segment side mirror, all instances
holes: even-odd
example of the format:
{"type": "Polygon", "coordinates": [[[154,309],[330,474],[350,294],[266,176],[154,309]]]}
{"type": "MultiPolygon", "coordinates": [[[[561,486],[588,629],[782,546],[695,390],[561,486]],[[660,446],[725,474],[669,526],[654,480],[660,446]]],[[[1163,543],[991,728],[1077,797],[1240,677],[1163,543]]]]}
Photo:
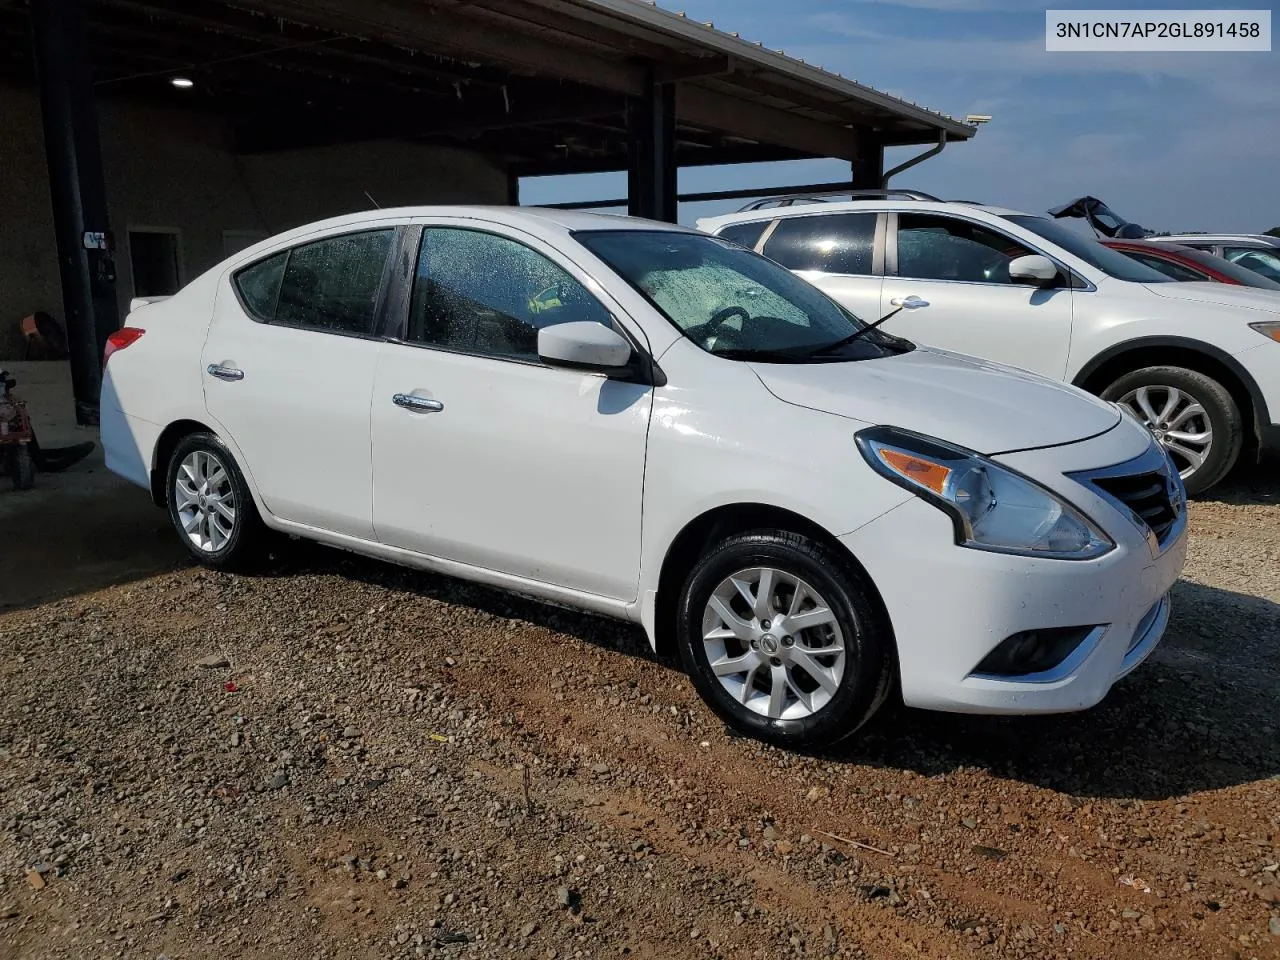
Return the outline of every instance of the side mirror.
{"type": "Polygon", "coordinates": [[[574,321],[543,327],[538,331],[537,346],[539,357],[548,365],[610,374],[622,372],[629,367],[633,354],[631,344],[614,330],[594,321],[574,321]]]}
{"type": "Polygon", "coordinates": [[[1052,286],[1060,277],[1058,266],[1045,256],[1039,255],[1026,255],[1013,259],[1008,266],[1011,282],[1044,287],[1052,286]]]}

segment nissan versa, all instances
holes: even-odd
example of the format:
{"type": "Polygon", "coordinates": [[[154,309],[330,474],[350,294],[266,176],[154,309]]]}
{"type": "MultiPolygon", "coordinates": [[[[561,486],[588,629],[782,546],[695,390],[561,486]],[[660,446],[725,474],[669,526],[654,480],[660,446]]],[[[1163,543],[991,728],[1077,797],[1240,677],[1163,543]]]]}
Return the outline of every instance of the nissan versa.
{"type": "Polygon", "coordinates": [[[136,301],[126,325],[109,339],[102,400],[102,432],[109,468],[150,491],[193,556],[215,568],[245,564],[275,531],[641,623],[655,647],[677,649],[701,696],[731,725],[784,746],[829,744],[859,729],[897,685],[907,705],[946,711],[1023,714],[1087,709],[1148,655],[1162,637],[1186,548],[1184,486],[1151,432],[1115,405],[1029,373],[913,344],[854,316],[805,281],[755,253],[703,233],[639,220],[534,209],[448,207],[373,211],[299,228],[234,255],[166,300],[136,301]]]}

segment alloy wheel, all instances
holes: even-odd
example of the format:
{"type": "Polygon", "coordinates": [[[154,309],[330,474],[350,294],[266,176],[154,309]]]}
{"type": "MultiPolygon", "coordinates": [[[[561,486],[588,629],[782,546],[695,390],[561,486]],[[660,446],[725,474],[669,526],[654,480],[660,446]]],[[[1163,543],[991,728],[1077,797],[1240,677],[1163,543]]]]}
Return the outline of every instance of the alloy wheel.
{"type": "Polygon", "coordinates": [[[1206,461],[1213,443],[1213,429],[1204,406],[1192,395],[1175,387],[1164,385],[1143,385],[1123,395],[1119,401],[1130,409],[1151,431],[1164,448],[1170,453],[1184,480],[1198,469],[1206,461]]]}
{"type": "Polygon", "coordinates": [[[237,507],[234,490],[228,470],[217,456],[205,450],[194,450],[183,459],[176,474],[173,493],[176,512],[183,531],[195,547],[204,553],[215,553],[224,548],[235,533],[237,520],[237,507]]]}
{"type": "Polygon", "coordinates": [[[809,583],[775,567],[760,567],[741,570],[724,579],[712,593],[705,607],[702,627],[703,641],[710,669],[730,696],[745,708],[774,720],[793,720],[808,717],[825,707],[842,683],[846,666],[846,649],[843,633],[831,606],[809,583]]]}

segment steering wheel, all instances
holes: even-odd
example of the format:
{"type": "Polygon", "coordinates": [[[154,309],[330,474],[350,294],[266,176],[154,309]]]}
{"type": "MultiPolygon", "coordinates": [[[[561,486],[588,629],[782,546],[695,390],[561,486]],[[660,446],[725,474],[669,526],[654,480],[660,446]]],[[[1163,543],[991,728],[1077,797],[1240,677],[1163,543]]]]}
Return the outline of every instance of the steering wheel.
{"type": "Polygon", "coordinates": [[[740,305],[731,305],[715,312],[709,320],[685,331],[687,336],[697,341],[705,341],[719,335],[720,330],[728,320],[736,316],[741,318],[744,324],[752,318],[749,312],[740,305]]]}

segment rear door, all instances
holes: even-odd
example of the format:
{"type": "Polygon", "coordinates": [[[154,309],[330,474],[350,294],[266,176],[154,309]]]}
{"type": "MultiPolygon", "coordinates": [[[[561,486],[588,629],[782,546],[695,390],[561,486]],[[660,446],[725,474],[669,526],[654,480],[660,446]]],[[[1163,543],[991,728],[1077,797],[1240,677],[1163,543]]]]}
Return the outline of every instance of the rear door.
{"type": "Polygon", "coordinates": [[[206,406],[210,416],[235,443],[268,511],[282,519],[366,540],[373,540],[369,407],[380,342],[379,317],[387,285],[387,265],[398,238],[395,224],[380,225],[318,237],[248,265],[227,277],[219,291],[201,362],[206,406]]]}
{"type": "Polygon", "coordinates": [[[784,217],[765,236],[760,252],[817,286],[860,319],[870,322],[878,319],[883,279],[883,219],[876,212],[853,212],[784,217]]]}
{"type": "Polygon", "coordinates": [[[904,309],[885,324],[888,331],[925,344],[997,361],[1061,380],[1066,372],[1073,314],[1073,292],[1068,286],[1046,289],[1011,282],[1007,265],[1017,257],[1040,252],[998,230],[969,219],[940,214],[900,212],[890,217],[881,310],[884,314],[899,307],[904,309]]]}

